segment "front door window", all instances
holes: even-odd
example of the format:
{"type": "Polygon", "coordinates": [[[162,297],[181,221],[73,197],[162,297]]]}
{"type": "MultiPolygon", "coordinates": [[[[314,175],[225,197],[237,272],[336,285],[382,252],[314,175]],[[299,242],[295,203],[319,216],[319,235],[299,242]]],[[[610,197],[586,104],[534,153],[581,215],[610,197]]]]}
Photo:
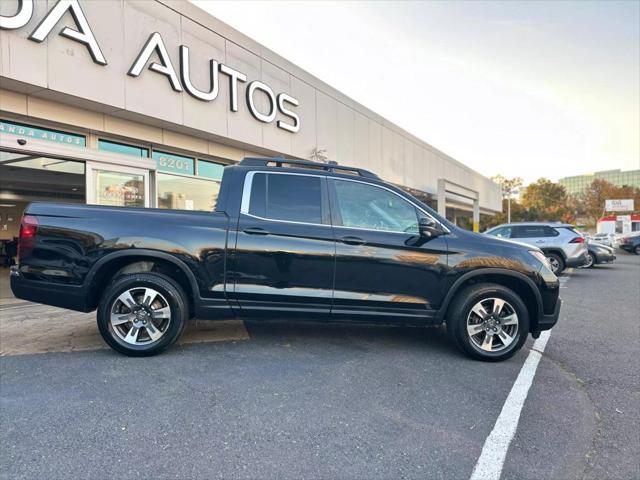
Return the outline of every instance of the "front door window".
{"type": "Polygon", "coordinates": [[[345,227],[418,234],[418,218],[416,208],[408,202],[397,195],[382,188],[362,183],[342,180],[335,180],[334,182],[340,219],[338,223],[345,227]]]}

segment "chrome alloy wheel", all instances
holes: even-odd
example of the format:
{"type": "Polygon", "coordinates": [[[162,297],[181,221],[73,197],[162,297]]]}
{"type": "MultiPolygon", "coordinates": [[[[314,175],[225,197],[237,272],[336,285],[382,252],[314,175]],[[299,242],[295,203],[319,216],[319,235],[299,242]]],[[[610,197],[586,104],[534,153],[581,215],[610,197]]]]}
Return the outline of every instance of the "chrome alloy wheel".
{"type": "Polygon", "coordinates": [[[113,330],[120,339],[129,344],[136,345],[146,345],[157,341],[167,332],[171,319],[171,309],[165,297],[157,291],[151,288],[141,287],[134,287],[120,294],[112,304],[110,312],[110,323],[113,330]]]}
{"type": "Polygon", "coordinates": [[[593,254],[589,253],[587,255],[587,260],[585,265],[584,266],[585,268],[589,268],[593,266],[595,263],[595,259],[593,254]]]}
{"type": "Polygon", "coordinates": [[[551,271],[555,274],[559,271],[560,268],[560,264],[556,257],[547,257],[551,271]]]}
{"type": "Polygon", "coordinates": [[[498,352],[503,350],[513,343],[517,336],[519,325],[518,317],[514,307],[504,300],[499,298],[488,298],[480,301],[474,305],[467,318],[467,332],[474,346],[481,350],[488,352],[498,352]]]}

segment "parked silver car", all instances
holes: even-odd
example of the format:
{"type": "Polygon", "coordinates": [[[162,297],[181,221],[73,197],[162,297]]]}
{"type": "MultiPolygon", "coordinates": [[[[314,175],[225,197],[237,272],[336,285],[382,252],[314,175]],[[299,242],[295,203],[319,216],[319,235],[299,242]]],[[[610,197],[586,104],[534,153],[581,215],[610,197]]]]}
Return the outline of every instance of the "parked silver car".
{"type": "Polygon", "coordinates": [[[511,239],[538,247],[543,250],[549,262],[552,271],[557,275],[569,267],[580,267],[586,265],[588,252],[585,238],[570,224],[534,222],[503,224],[484,232],[487,234],[502,238],[511,239]]]}
{"type": "Polygon", "coordinates": [[[610,233],[599,233],[595,234],[589,239],[590,241],[605,245],[609,247],[613,247],[614,245],[614,238],[615,238],[614,234],[610,233]]]}

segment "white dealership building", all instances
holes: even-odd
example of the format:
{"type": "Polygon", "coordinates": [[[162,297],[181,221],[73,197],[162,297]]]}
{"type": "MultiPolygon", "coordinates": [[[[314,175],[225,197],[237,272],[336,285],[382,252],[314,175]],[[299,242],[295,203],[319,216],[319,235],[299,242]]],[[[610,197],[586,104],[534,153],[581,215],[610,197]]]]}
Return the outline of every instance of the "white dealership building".
{"type": "Polygon", "coordinates": [[[223,166],[252,155],[335,161],[372,170],[387,181],[407,188],[450,217],[492,214],[501,210],[501,191],[497,184],[409,133],[188,2],[173,0],[2,0],[0,8],[0,240],[16,236],[20,215],[27,202],[39,200],[203,210],[211,209],[216,198],[223,166]]]}

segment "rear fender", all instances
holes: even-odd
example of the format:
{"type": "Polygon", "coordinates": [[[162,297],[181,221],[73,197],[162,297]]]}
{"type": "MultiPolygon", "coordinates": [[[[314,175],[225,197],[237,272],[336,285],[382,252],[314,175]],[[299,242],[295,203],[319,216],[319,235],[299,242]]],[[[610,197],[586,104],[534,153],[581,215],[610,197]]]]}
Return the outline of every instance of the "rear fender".
{"type": "Polygon", "coordinates": [[[180,259],[165,252],[147,249],[132,249],[113,252],[105,256],[96,262],[92,267],[85,278],[84,287],[90,296],[102,279],[101,275],[110,263],[128,257],[132,258],[137,257],[144,258],[145,261],[152,261],[155,259],[166,261],[174,265],[183,272],[190,284],[193,295],[194,301],[196,305],[200,303],[201,299],[198,284],[194,274],[190,268],[180,259]]]}

